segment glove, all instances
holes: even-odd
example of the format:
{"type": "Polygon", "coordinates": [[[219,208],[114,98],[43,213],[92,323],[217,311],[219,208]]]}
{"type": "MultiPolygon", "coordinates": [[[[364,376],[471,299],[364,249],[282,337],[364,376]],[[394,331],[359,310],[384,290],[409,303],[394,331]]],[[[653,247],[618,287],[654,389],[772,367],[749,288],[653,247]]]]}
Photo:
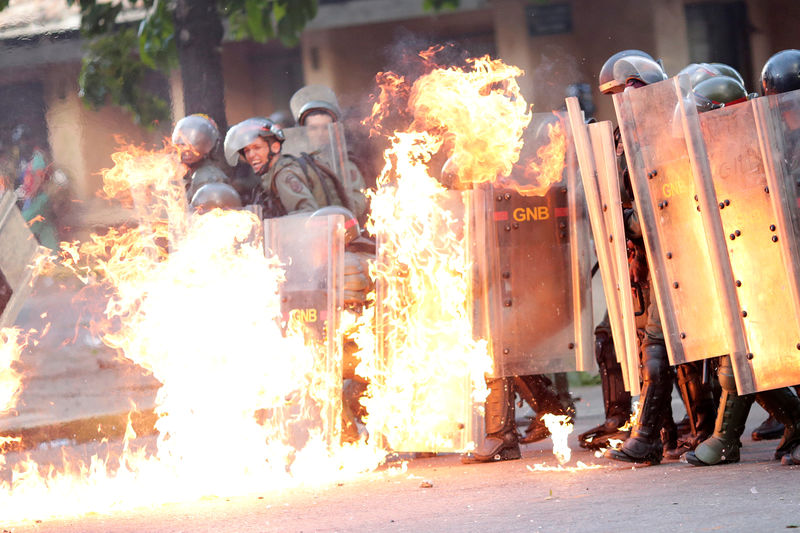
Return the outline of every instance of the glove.
{"type": "Polygon", "coordinates": [[[366,303],[366,296],[372,289],[372,282],[368,275],[368,254],[345,251],[344,260],[344,302],[348,304],[358,304],[362,305],[366,303]]]}

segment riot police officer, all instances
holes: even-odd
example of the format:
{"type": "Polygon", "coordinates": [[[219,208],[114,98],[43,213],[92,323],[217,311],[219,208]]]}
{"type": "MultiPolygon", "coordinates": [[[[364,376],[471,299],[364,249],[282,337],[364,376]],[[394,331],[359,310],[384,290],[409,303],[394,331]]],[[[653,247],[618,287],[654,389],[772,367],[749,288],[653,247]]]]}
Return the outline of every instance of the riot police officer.
{"type": "MultiPolygon", "coordinates": [[[[775,452],[775,458],[786,464],[800,464],[800,399],[786,387],[742,396],[737,393],[730,356],[721,357],[718,373],[722,394],[713,435],[685,456],[688,463],[697,466],[705,466],[739,461],[741,444],[740,439],[753,401],[757,401],[771,416],[784,427],[781,440],[775,452]]],[[[771,57],[762,69],[762,87],[764,95],[776,94],[800,88],[800,50],[785,50],[771,57]]],[[[731,95],[722,92],[720,87],[705,88],[697,86],[694,93],[703,92],[697,98],[702,101],[715,100],[719,101],[731,95]],[[716,90],[712,95],[704,93],[716,90]]]]}
{"type": "MultiPolygon", "coordinates": [[[[329,87],[321,85],[309,85],[298,90],[290,99],[290,107],[298,126],[303,126],[309,128],[309,140],[314,150],[312,155],[324,161],[328,155],[322,148],[327,142],[329,124],[342,121],[342,113],[336,95],[329,87]]],[[[347,199],[358,220],[365,220],[367,209],[367,201],[363,191],[367,187],[361,171],[358,166],[353,160],[352,154],[348,153],[348,158],[342,171],[342,179],[347,199]]]]}
{"type": "Polygon", "coordinates": [[[312,212],[327,205],[344,205],[338,187],[326,173],[320,172],[310,166],[302,167],[294,157],[282,155],[282,146],[285,139],[283,131],[269,119],[261,117],[254,117],[241,122],[230,128],[226,135],[224,146],[226,161],[234,167],[242,157],[261,180],[257,202],[262,205],[265,218],[271,218],[299,212],[312,212]]]}
{"type": "Polygon", "coordinates": [[[202,114],[191,114],[178,121],[172,133],[172,143],[179,148],[181,163],[187,168],[183,179],[187,193],[187,198],[190,202],[198,189],[208,183],[227,183],[227,175],[212,161],[212,154],[217,146],[220,136],[216,123],[209,116],[202,114]]]}
{"type": "MultiPolygon", "coordinates": [[[[651,282],[650,287],[650,298],[647,304],[647,319],[640,351],[642,382],[639,413],[629,437],[619,449],[607,449],[605,457],[628,462],[658,464],[662,459],[664,451],[660,432],[665,423],[674,426],[670,406],[670,395],[673,379],[669,364],[657,306],[651,282]]],[[[621,92],[629,88],[633,89],[665,80],[667,76],[660,65],[640,51],[624,51],[614,55],[606,61],[600,75],[601,91],[607,94],[621,92]]],[[[631,261],[631,275],[634,283],[646,279],[649,283],[649,274],[645,274],[643,247],[639,246],[631,261]]],[[[627,210],[624,215],[629,240],[635,243],[641,243],[642,237],[635,210],[627,210]]]]}

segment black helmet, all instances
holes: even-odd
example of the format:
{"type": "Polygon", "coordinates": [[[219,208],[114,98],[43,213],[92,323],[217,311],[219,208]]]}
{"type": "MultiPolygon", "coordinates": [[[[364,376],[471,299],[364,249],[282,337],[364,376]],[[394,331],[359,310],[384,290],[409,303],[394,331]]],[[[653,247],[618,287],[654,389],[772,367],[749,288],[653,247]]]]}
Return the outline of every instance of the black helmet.
{"type": "Polygon", "coordinates": [[[218,128],[214,120],[204,114],[193,114],[185,117],[178,121],[172,133],[172,143],[177,146],[186,145],[191,145],[201,156],[207,156],[216,146],[220,136],[218,128]]]}
{"type": "Polygon", "coordinates": [[[744,80],[740,73],[734,68],[732,66],[722,63],[715,62],[713,63],[709,63],[709,65],[717,69],[722,75],[730,77],[738,81],[742,86],[746,86],[744,80]]]}
{"type": "Polygon", "coordinates": [[[763,67],[761,75],[762,85],[762,91],[764,95],[778,94],[798,89],[800,89],[800,50],[792,49],[788,49],[777,53],[770,57],[763,67]]]}
{"type": "Polygon", "coordinates": [[[227,163],[231,166],[236,166],[239,160],[240,152],[259,137],[276,140],[282,143],[286,139],[282,129],[269,119],[262,117],[254,117],[243,121],[235,125],[229,129],[226,135],[224,143],[224,152],[227,163]]]}
{"type": "Polygon", "coordinates": [[[620,84],[614,76],[614,64],[619,60],[623,58],[632,56],[643,57],[653,60],[652,56],[640,50],[631,49],[618,52],[608,58],[601,69],[599,76],[599,89],[602,94],[610,94],[623,91],[625,87],[624,83],[620,84]]]}
{"type": "Polygon", "coordinates": [[[191,202],[191,206],[200,213],[205,213],[215,208],[226,209],[238,209],[242,207],[242,203],[241,198],[234,188],[225,183],[217,182],[213,183],[208,183],[199,188],[192,198],[191,202]]]}
{"type": "Polygon", "coordinates": [[[747,98],[747,93],[743,85],[736,79],[726,76],[714,76],[699,83],[694,87],[693,92],[695,103],[699,112],[704,112],[745,101],[747,98]]]}
{"type": "Polygon", "coordinates": [[[694,87],[699,83],[709,78],[722,75],[722,72],[716,67],[708,63],[691,63],[679,71],[678,76],[683,75],[687,75],[689,78],[691,86],[694,87]]]}

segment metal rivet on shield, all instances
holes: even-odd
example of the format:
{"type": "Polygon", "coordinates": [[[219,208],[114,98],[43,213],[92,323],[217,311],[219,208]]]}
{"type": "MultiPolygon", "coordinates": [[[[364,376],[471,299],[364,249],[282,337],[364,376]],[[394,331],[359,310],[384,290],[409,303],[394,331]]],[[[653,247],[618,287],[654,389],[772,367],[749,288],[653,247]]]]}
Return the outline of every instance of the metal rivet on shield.
{"type": "Polygon", "coordinates": [[[697,201],[698,201],[698,195],[694,195],[694,200],[697,201]]]}
{"type": "Polygon", "coordinates": [[[603,204],[602,208],[603,212],[607,212],[608,206],[607,204],[603,204]]]}
{"type": "Polygon", "coordinates": [[[729,236],[730,240],[734,240],[736,237],[732,232],[729,236]]]}
{"type": "Polygon", "coordinates": [[[561,229],[565,229],[566,227],[566,223],[562,221],[560,222],[559,223],[559,228],[561,229]]]}
{"type": "Polygon", "coordinates": [[[673,255],[672,252],[667,252],[666,255],[667,259],[671,259],[673,255]]]}
{"type": "Polygon", "coordinates": [[[505,271],[501,273],[502,277],[502,278],[506,279],[510,278],[510,273],[509,271],[505,271]]]}
{"type": "Polygon", "coordinates": [[[567,188],[566,187],[562,187],[561,189],[561,193],[564,194],[568,193],[567,192],[567,188]]]}
{"type": "Polygon", "coordinates": [[[737,237],[741,235],[741,231],[737,229],[737,230],[734,231],[734,233],[737,237]]]}
{"type": "Polygon", "coordinates": [[[772,242],[776,242],[778,241],[778,237],[777,235],[773,235],[771,239],[772,239],[772,242]]]}
{"type": "Polygon", "coordinates": [[[511,197],[510,193],[505,193],[504,197],[506,200],[510,200],[511,198],[511,197]]]}
{"type": "Polygon", "coordinates": [[[574,343],[570,342],[568,345],[568,349],[574,349],[575,345],[574,343]]]}
{"type": "Polygon", "coordinates": [[[510,231],[511,230],[511,226],[508,224],[507,223],[504,227],[505,232],[506,231],[510,231]]]}
{"type": "Polygon", "coordinates": [[[746,310],[742,310],[741,312],[741,316],[743,317],[747,317],[748,315],[747,311],[746,310]]]}
{"type": "Polygon", "coordinates": [[[747,353],[746,356],[748,360],[752,360],[754,356],[753,353],[747,353]]]}
{"type": "Polygon", "coordinates": [[[505,348],[504,350],[503,348],[503,353],[506,354],[507,354],[511,351],[509,349],[505,348]]]}
{"type": "Polygon", "coordinates": [[[796,346],[797,349],[800,350],[800,344],[799,342],[796,346]]]}
{"type": "Polygon", "coordinates": [[[730,201],[729,199],[725,199],[724,202],[725,206],[729,206],[730,205],[730,201]]]}
{"type": "Polygon", "coordinates": [[[566,232],[562,231],[559,232],[559,237],[563,239],[566,237],[566,232]]]}
{"type": "Polygon", "coordinates": [[[497,197],[497,201],[501,201],[503,200],[503,196],[502,195],[498,195],[497,197]]]}
{"type": "Polygon", "coordinates": [[[675,288],[675,289],[679,288],[679,284],[677,281],[673,283],[673,288],[675,288]]]}
{"type": "Polygon", "coordinates": [[[764,190],[768,195],[769,193],[769,188],[768,186],[764,188],[764,190]]]}
{"type": "Polygon", "coordinates": [[[609,238],[609,243],[613,243],[613,235],[610,235],[609,238]]]}
{"type": "Polygon", "coordinates": [[[686,336],[685,332],[681,332],[680,334],[680,338],[685,340],[686,336]]]}
{"type": "Polygon", "coordinates": [[[508,299],[504,301],[504,306],[509,307],[513,306],[512,305],[512,300],[510,299],[508,299]]]}
{"type": "Polygon", "coordinates": [[[652,179],[653,178],[653,174],[652,172],[648,172],[647,175],[648,179],[652,179]]]}
{"type": "Polygon", "coordinates": [[[516,222],[512,224],[514,229],[518,229],[519,228],[519,224],[520,223],[516,222]]]}
{"type": "Polygon", "coordinates": [[[741,287],[742,283],[741,280],[736,280],[735,284],[736,284],[737,287],[741,287]]]}
{"type": "Polygon", "coordinates": [[[769,229],[774,232],[775,230],[776,232],[776,226],[773,224],[769,226],[769,229]]]}
{"type": "Polygon", "coordinates": [[[722,209],[724,209],[725,205],[723,202],[720,202],[719,204],[719,208],[722,209]]]}

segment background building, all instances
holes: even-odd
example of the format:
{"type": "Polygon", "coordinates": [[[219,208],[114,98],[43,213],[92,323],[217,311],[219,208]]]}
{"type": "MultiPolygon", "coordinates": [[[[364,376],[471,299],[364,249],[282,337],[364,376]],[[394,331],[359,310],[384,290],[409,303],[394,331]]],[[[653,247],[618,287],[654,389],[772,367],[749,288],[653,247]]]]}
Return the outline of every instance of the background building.
{"type": "MultiPolygon", "coordinates": [[[[323,83],[334,88],[353,125],[369,114],[376,73],[394,68],[403,56],[437,43],[452,42],[475,56],[488,54],[520,67],[527,73],[520,81],[523,93],[539,112],[562,107],[567,86],[588,83],[597,119],[614,119],[612,101],[596,92],[597,73],[607,57],[625,48],[639,48],[661,59],[671,76],[690,62],[721,61],[740,69],[752,92],[757,90],[761,66],[772,53],[785,48],[799,47],[796,28],[800,22],[800,3],[795,0],[728,0],[712,1],[670,0],[461,0],[458,10],[432,13],[422,8],[423,0],[319,0],[319,14],[307,27],[297,48],[289,49],[274,43],[226,42],[222,50],[228,123],[287,108],[290,95],[305,83],[323,83]]],[[[14,0],[0,15],[0,143],[6,146],[14,126],[26,123],[70,177],[75,198],[91,206],[100,182],[99,170],[108,166],[119,135],[129,142],[158,142],[172,130],[169,123],[151,132],[136,126],[121,109],[111,106],[91,111],[79,98],[77,80],[83,50],[78,28],[81,20],[76,6],[68,7],[65,0],[14,0]]],[[[174,119],[184,115],[179,72],[153,76],[149,89],[170,100],[174,119]]],[[[92,224],[92,216],[79,221],[84,225],[92,224]]],[[[133,11],[129,15],[133,21],[140,15],[133,11]]]]}

